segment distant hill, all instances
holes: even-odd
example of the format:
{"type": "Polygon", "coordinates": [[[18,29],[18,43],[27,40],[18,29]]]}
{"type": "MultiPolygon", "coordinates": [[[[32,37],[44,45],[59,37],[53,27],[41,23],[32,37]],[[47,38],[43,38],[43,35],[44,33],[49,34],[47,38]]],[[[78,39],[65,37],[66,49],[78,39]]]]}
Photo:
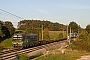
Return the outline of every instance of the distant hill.
{"type": "Polygon", "coordinates": [[[47,21],[43,20],[44,21],[38,20],[21,20],[23,21],[18,22],[18,29],[24,30],[29,27],[29,28],[33,29],[34,28],[41,28],[42,24],[44,29],[47,28],[51,31],[64,31],[62,30],[66,31],[66,26],[62,24],[60,24],[56,22],[55,23],[45,20],[47,21]]]}

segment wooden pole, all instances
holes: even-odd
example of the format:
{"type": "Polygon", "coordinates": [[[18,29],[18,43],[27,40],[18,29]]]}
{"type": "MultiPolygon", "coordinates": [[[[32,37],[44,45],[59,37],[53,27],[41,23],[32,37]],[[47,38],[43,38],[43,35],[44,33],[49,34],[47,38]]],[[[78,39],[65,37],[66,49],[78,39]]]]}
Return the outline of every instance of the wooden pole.
{"type": "Polygon", "coordinates": [[[62,28],[63,30],[63,39],[64,37],[64,27],[62,28]]]}
{"type": "Polygon", "coordinates": [[[79,31],[80,25],[78,25],[78,33],[79,35],[79,31]]]}
{"type": "Polygon", "coordinates": [[[42,41],[43,39],[43,24],[42,26],[42,41]]]}
{"type": "Polygon", "coordinates": [[[67,43],[68,41],[68,24],[67,26],[67,43]]]}
{"type": "Polygon", "coordinates": [[[71,26],[70,28],[70,35],[71,33],[71,26]]]}
{"type": "Polygon", "coordinates": [[[70,45],[71,33],[71,26],[70,28],[70,34],[69,43],[70,45]]]}

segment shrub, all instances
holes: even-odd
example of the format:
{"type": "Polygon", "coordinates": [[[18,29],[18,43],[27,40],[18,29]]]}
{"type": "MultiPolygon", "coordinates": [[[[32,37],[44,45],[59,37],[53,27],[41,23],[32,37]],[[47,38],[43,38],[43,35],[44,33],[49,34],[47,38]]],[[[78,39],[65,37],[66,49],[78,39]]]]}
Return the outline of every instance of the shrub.
{"type": "Polygon", "coordinates": [[[70,47],[73,49],[82,50],[90,52],[90,34],[86,31],[81,32],[83,33],[79,33],[81,34],[77,37],[76,41],[74,41],[70,47]]]}
{"type": "Polygon", "coordinates": [[[25,54],[23,54],[19,55],[21,54],[16,54],[16,59],[19,60],[29,60],[29,57],[25,54]]]}
{"type": "Polygon", "coordinates": [[[2,48],[4,47],[0,46],[0,51],[4,49],[2,48]]]}
{"type": "Polygon", "coordinates": [[[63,38],[63,34],[61,33],[60,33],[58,38],[63,38]]]}

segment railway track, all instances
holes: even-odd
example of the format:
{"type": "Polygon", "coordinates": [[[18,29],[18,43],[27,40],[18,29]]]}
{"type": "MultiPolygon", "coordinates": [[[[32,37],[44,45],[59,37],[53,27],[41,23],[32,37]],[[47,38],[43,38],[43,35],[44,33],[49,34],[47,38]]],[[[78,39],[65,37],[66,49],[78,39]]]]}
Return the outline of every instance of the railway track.
{"type": "Polygon", "coordinates": [[[0,56],[2,60],[14,60],[15,59],[17,54],[22,54],[23,53],[27,54],[32,52],[35,51],[42,49],[46,49],[47,51],[51,46],[51,48],[54,47],[58,46],[56,47],[64,45],[62,44],[65,43],[66,40],[62,41],[60,41],[56,42],[43,45],[30,48],[21,50],[16,49],[14,50],[10,50],[2,52],[0,52],[0,56]]]}

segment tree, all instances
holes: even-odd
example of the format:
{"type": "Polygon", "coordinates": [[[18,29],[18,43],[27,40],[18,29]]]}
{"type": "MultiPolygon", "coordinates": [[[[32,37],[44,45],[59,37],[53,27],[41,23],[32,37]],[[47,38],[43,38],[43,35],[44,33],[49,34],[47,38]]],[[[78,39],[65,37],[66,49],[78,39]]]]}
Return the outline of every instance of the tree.
{"type": "Polygon", "coordinates": [[[7,20],[4,24],[7,30],[8,28],[10,35],[11,36],[14,34],[15,30],[15,28],[14,28],[12,23],[8,21],[7,20]]]}
{"type": "Polygon", "coordinates": [[[73,33],[77,33],[78,31],[78,24],[75,22],[71,22],[69,23],[69,27],[68,31],[70,28],[71,27],[73,33]]]}
{"type": "Polygon", "coordinates": [[[50,38],[49,35],[49,30],[50,29],[46,28],[44,30],[44,39],[49,39],[50,38]]]}
{"type": "Polygon", "coordinates": [[[86,29],[89,34],[90,32],[90,24],[86,26],[86,29]]]}
{"type": "Polygon", "coordinates": [[[0,36],[3,37],[3,33],[1,29],[0,32],[0,36]]]}
{"type": "Polygon", "coordinates": [[[43,20],[44,21],[36,20],[24,20],[19,22],[18,23],[18,29],[23,30],[25,30],[28,25],[30,29],[31,28],[40,28],[43,24],[43,28],[47,28],[51,31],[58,31],[62,30],[62,27],[65,31],[66,30],[66,26],[62,24],[56,23],[58,22],[54,23],[52,22],[45,20],[47,21],[43,20]]]}
{"type": "Polygon", "coordinates": [[[63,34],[61,33],[60,33],[58,38],[63,38],[63,34]]]}
{"type": "Polygon", "coordinates": [[[26,27],[25,32],[28,33],[32,33],[32,29],[30,27],[26,27]]]}
{"type": "Polygon", "coordinates": [[[2,30],[3,34],[4,37],[8,37],[9,38],[10,37],[10,33],[8,28],[6,26],[2,26],[2,30]]]}
{"type": "Polygon", "coordinates": [[[3,28],[3,23],[4,22],[0,21],[0,37],[3,37],[4,35],[2,29],[3,31],[2,26],[3,28]]]}
{"type": "Polygon", "coordinates": [[[14,33],[15,29],[12,24],[11,22],[7,21],[6,22],[0,21],[0,42],[6,39],[11,37],[14,33]]]}
{"type": "Polygon", "coordinates": [[[76,39],[73,43],[72,42],[71,48],[77,50],[75,49],[80,50],[81,50],[90,52],[90,34],[85,30],[83,30],[76,39]]]}

